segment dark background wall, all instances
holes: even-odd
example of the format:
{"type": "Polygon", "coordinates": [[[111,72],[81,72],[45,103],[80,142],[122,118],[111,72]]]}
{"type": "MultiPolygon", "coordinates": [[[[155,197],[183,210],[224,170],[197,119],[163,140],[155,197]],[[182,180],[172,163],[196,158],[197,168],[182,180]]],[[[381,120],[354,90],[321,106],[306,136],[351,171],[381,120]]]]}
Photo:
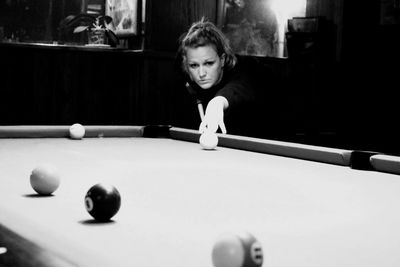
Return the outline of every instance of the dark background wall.
{"type": "MultiPolygon", "coordinates": [[[[147,0],[146,21],[143,27],[145,34],[142,38],[144,51],[136,51],[121,49],[98,49],[69,46],[42,46],[17,43],[0,43],[0,56],[2,68],[0,75],[0,124],[70,124],[76,122],[87,124],[170,124],[184,127],[197,128],[198,116],[193,100],[186,94],[182,79],[174,69],[174,62],[178,36],[203,15],[215,23],[219,15],[219,2],[215,0],[147,0]]],[[[306,51],[310,57],[298,58],[289,54],[289,58],[257,57],[268,69],[272,69],[274,77],[266,77],[265,90],[278,90],[286,97],[267,102],[275,104],[275,122],[271,127],[284,129],[278,139],[356,149],[380,150],[389,153],[400,153],[400,147],[397,141],[398,131],[396,126],[398,110],[396,98],[399,55],[399,24],[384,25],[380,24],[380,0],[367,1],[355,0],[307,0],[307,16],[324,16],[332,25],[331,60],[321,60],[320,50],[306,51]]],[[[74,10],[82,7],[74,1],[67,1],[74,10]]],[[[0,23],[5,20],[6,9],[1,9],[0,23]]]]}

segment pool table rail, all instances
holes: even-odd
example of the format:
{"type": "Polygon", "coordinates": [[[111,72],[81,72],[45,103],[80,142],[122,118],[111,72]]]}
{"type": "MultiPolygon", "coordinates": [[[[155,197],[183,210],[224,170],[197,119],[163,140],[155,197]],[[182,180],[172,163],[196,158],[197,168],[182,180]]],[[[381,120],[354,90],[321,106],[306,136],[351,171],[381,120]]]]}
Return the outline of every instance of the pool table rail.
{"type": "MultiPolygon", "coordinates": [[[[348,166],[355,169],[380,171],[395,174],[400,174],[400,157],[369,151],[357,151],[345,149],[326,147],[305,144],[265,139],[227,134],[218,134],[219,140],[218,146],[288,157],[344,166],[348,166]]],[[[199,142],[200,134],[197,130],[175,127],[168,125],[152,125],[142,126],[120,125],[85,125],[85,137],[90,138],[115,137],[128,137],[167,138],[198,143],[199,142]]],[[[70,125],[6,125],[0,127],[0,138],[69,138],[69,129],[70,125]]]]}
{"type": "MultiPolygon", "coordinates": [[[[226,134],[219,134],[219,141],[218,145],[220,146],[245,150],[282,156],[302,159],[327,163],[345,166],[350,166],[351,155],[352,151],[343,149],[331,148],[288,142],[264,139],[226,134]]],[[[200,135],[199,131],[172,127],[170,130],[170,134],[171,138],[194,142],[198,142],[200,135]]]]}
{"type": "MultiPolygon", "coordinates": [[[[69,138],[69,130],[70,126],[64,125],[9,125],[5,126],[0,126],[0,138],[69,138]]],[[[85,137],[143,137],[145,127],[143,126],[100,125],[85,125],[85,137]]]]}

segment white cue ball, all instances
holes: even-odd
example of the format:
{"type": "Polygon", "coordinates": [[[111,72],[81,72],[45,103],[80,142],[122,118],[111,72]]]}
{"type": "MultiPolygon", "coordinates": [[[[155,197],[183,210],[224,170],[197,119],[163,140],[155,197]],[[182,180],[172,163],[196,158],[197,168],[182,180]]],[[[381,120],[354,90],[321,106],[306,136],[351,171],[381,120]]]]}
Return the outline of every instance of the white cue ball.
{"type": "Polygon", "coordinates": [[[206,150],[212,150],[216,148],[218,144],[218,137],[216,133],[212,132],[205,132],[200,135],[199,142],[202,148],[206,150]]]}
{"type": "Polygon", "coordinates": [[[214,267],[261,267],[263,262],[263,253],[261,245],[254,236],[246,232],[242,232],[244,233],[236,234],[228,233],[221,236],[214,245],[212,252],[212,260],[214,267]]]}
{"type": "Polygon", "coordinates": [[[30,182],[32,187],[38,194],[43,195],[51,195],[59,187],[60,183],[60,175],[58,170],[55,166],[47,164],[42,164],[44,165],[40,165],[33,169],[30,176],[30,182]]]}
{"type": "Polygon", "coordinates": [[[71,138],[74,139],[82,139],[84,137],[85,133],[85,127],[78,123],[74,123],[69,129],[69,133],[71,138]]]}

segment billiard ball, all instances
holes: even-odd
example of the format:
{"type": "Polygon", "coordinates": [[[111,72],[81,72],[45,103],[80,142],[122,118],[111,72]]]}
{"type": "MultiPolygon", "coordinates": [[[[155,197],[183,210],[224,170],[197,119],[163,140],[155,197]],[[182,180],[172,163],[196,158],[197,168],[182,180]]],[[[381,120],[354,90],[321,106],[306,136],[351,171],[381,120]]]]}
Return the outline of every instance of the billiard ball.
{"type": "Polygon", "coordinates": [[[204,132],[200,135],[199,142],[202,148],[206,150],[211,150],[215,149],[218,144],[218,137],[216,133],[208,131],[204,132]]]}
{"type": "Polygon", "coordinates": [[[113,185],[98,183],[90,188],[87,193],[84,200],[86,209],[89,214],[97,221],[108,221],[119,211],[121,203],[121,197],[119,192],[113,185]]]}
{"type": "Polygon", "coordinates": [[[51,195],[55,191],[56,191],[60,184],[60,175],[58,169],[54,165],[48,164],[43,164],[34,168],[31,173],[30,178],[30,183],[32,187],[38,194],[43,195],[51,195]]]}
{"type": "Polygon", "coordinates": [[[85,133],[85,127],[78,123],[76,123],[71,126],[70,126],[69,130],[69,134],[72,139],[82,139],[84,137],[85,133]]]}
{"type": "Polygon", "coordinates": [[[261,245],[253,235],[247,232],[232,234],[234,233],[228,233],[221,236],[214,245],[212,252],[212,260],[214,267],[258,267],[262,266],[263,260],[263,253],[261,245]]]}

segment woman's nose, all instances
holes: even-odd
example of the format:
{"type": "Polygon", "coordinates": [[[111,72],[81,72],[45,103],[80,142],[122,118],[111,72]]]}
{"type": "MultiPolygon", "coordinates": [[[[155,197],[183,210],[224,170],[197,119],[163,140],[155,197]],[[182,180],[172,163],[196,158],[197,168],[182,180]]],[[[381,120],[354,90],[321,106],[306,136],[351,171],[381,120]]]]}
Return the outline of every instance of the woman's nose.
{"type": "Polygon", "coordinates": [[[205,68],[200,66],[199,69],[199,77],[201,78],[205,77],[207,73],[206,72],[205,68]]]}

